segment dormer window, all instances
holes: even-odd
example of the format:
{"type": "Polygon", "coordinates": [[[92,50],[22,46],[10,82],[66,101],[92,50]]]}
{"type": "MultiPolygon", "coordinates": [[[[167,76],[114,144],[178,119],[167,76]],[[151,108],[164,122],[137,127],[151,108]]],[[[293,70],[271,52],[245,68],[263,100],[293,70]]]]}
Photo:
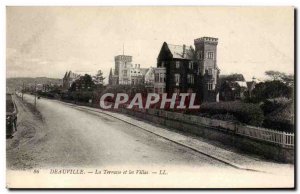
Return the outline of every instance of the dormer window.
{"type": "Polygon", "coordinates": [[[161,63],[161,67],[165,67],[165,62],[163,60],[161,63]]]}

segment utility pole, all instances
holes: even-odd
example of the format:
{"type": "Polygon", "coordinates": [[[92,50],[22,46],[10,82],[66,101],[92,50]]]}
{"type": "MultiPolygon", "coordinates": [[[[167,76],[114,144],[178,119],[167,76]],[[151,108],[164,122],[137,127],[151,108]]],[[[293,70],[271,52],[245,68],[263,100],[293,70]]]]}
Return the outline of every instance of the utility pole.
{"type": "Polygon", "coordinates": [[[35,92],[34,105],[36,109],[36,102],[37,94],[36,96],[37,90],[36,85],[37,87],[36,82],[35,80],[35,92]]]}
{"type": "Polygon", "coordinates": [[[22,100],[23,102],[24,90],[25,90],[24,86],[24,82],[23,82],[22,95],[22,100]]]}

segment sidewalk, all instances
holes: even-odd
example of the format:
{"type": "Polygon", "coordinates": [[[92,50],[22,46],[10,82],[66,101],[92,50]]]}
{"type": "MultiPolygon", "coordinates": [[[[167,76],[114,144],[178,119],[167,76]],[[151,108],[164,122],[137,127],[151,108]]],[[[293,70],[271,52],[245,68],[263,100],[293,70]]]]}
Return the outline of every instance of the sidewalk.
{"type": "Polygon", "coordinates": [[[83,106],[80,106],[59,101],[80,110],[87,111],[97,114],[105,114],[113,117],[122,121],[138,127],[142,129],[180,145],[187,147],[195,151],[205,155],[238,169],[245,170],[257,171],[276,174],[281,173],[290,172],[294,170],[293,164],[282,164],[263,160],[259,158],[256,158],[234,152],[228,149],[222,148],[211,144],[201,140],[201,137],[195,137],[189,136],[172,131],[162,126],[158,126],[152,123],[145,121],[138,120],[135,118],[122,114],[108,111],[104,111],[100,109],[83,106]]]}

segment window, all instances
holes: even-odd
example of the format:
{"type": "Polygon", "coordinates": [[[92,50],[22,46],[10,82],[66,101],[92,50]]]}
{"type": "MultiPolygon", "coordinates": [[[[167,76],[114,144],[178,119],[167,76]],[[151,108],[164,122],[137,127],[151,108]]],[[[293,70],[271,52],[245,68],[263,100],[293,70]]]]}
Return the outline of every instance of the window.
{"type": "Polygon", "coordinates": [[[211,75],[213,74],[213,72],[212,68],[209,68],[208,70],[208,74],[211,75]]]}
{"type": "Polygon", "coordinates": [[[127,77],[127,70],[124,70],[123,72],[123,76],[126,77],[127,77]]]}
{"type": "Polygon", "coordinates": [[[213,90],[213,83],[209,82],[208,85],[208,90],[213,90]]]}
{"type": "Polygon", "coordinates": [[[165,62],[163,60],[161,63],[161,67],[165,67],[165,62]]]}
{"type": "Polygon", "coordinates": [[[176,68],[179,69],[180,67],[180,61],[176,61],[176,68]]]}
{"type": "Polygon", "coordinates": [[[191,60],[189,63],[189,69],[193,69],[193,62],[191,60]]]}
{"type": "Polygon", "coordinates": [[[197,54],[197,58],[199,59],[203,59],[203,52],[202,51],[198,51],[197,54]]]}
{"type": "Polygon", "coordinates": [[[160,73],[159,76],[159,81],[160,83],[164,83],[165,81],[165,74],[164,73],[160,73]]]}
{"type": "Polygon", "coordinates": [[[155,82],[159,82],[159,74],[157,73],[155,73],[155,82]]]}
{"type": "Polygon", "coordinates": [[[179,85],[180,81],[180,74],[175,74],[175,81],[176,85],[179,85]]]}
{"type": "Polygon", "coordinates": [[[194,75],[192,74],[188,74],[187,77],[188,80],[186,81],[190,84],[194,84],[194,75]]]}
{"type": "Polygon", "coordinates": [[[214,59],[214,53],[212,52],[208,52],[207,57],[209,59],[214,59]]]}

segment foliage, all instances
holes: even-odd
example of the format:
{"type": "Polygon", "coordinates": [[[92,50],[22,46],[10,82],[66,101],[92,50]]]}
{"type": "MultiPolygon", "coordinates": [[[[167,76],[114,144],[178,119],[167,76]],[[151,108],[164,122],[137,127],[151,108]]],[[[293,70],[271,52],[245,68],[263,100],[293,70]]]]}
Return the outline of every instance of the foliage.
{"type": "Polygon", "coordinates": [[[247,99],[251,102],[261,102],[266,100],[267,99],[282,97],[291,98],[293,94],[293,88],[283,83],[282,81],[274,80],[275,81],[270,81],[262,82],[257,84],[252,92],[252,96],[251,99],[247,99]]]}
{"type": "Polygon", "coordinates": [[[69,91],[73,92],[74,91],[92,91],[95,86],[95,82],[94,84],[92,77],[90,75],[86,74],[83,76],[82,76],[77,80],[73,83],[72,84],[69,90],[69,91]]]}
{"type": "Polygon", "coordinates": [[[147,95],[147,89],[145,85],[143,84],[139,84],[137,85],[112,85],[108,87],[102,91],[101,96],[106,93],[112,93],[116,96],[117,93],[125,93],[132,97],[137,93],[141,93],[143,97],[147,95]]]}
{"type": "Polygon", "coordinates": [[[283,97],[283,98],[268,99],[263,102],[261,106],[261,108],[263,111],[265,115],[267,115],[276,110],[280,108],[291,101],[292,100],[283,97]]]}
{"type": "Polygon", "coordinates": [[[280,99],[275,99],[273,100],[269,100],[268,105],[268,107],[263,125],[264,127],[279,130],[281,131],[292,132],[294,131],[294,105],[292,100],[280,99]],[[272,106],[269,105],[272,103],[272,106]],[[273,108],[274,110],[270,109],[273,108]]]}
{"type": "Polygon", "coordinates": [[[237,73],[233,74],[227,75],[222,75],[221,74],[220,79],[222,82],[225,81],[223,82],[228,81],[230,82],[235,81],[245,81],[245,79],[243,75],[242,74],[238,74],[237,73]]]}
{"type": "Polygon", "coordinates": [[[232,101],[228,102],[222,102],[204,103],[201,105],[200,110],[201,113],[207,113],[212,116],[212,115],[223,114],[228,114],[232,115],[236,118],[241,122],[247,124],[255,126],[261,126],[263,122],[264,116],[262,111],[258,105],[256,104],[239,102],[237,101],[232,101]]]}
{"type": "Polygon", "coordinates": [[[100,70],[98,70],[96,75],[94,77],[93,75],[93,80],[96,85],[99,86],[99,85],[102,86],[104,85],[104,81],[105,77],[103,76],[103,72],[100,70]]]}
{"type": "Polygon", "coordinates": [[[69,100],[77,102],[83,102],[88,103],[91,98],[94,101],[95,98],[94,93],[93,91],[77,91],[75,92],[70,92],[62,94],[61,97],[64,100],[69,100]]]}
{"type": "Polygon", "coordinates": [[[266,71],[265,74],[271,78],[271,79],[275,81],[275,80],[280,81],[289,86],[293,86],[294,80],[294,76],[291,74],[287,74],[282,72],[276,71],[269,70],[271,71],[266,71]]]}

